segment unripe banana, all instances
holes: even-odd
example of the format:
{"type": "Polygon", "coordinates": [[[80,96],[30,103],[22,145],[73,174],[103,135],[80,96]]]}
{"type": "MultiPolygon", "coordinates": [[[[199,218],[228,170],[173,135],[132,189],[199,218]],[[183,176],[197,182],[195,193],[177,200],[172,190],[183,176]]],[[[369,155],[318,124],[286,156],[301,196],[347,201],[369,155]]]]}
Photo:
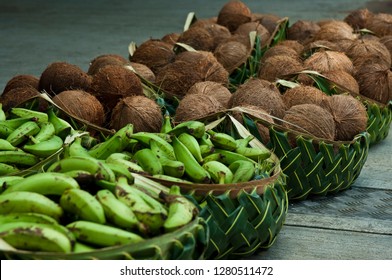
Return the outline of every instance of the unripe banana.
{"type": "Polygon", "coordinates": [[[52,138],[45,140],[35,144],[25,144],[22,148],[23,150],[40,157],[48,157],[54,154],[59,151],[63,146],[63,141],[59,136],[53,135],[52,138]]]}
{"type": "Polygon", "coordinates": [[[38,193],[44,195],[62,195],[64,191],[69,189],[80,188],[77,181],[71,177],[67,175],[62,173],[49,172],[47,173],[36,173],[32,175],[26,177],[22,180],[14,184],[6,189],[3,194],[14,192],[19,192],[21,191],[38,193]]]}
{"type": "Polygon", "coordinates": [[[203,160],[200,147],[198,142],[196,138],[192,135],[188,133],[183,133],[178,136],[178,140],[180,140],[188,149],[199,163],[201,163],[203,160]]]}
{"type": "Polygon", "coordinates": [[[112,226],[100,224],[92,222],[80,220],[69,224],[66,226],[70,231],[74,233],[78,241],[100,247],[105,247],[123,245],[138,243],[143,241],[144,239],[140,236],[134,233],[121,229],[112,226]]]}
{"type": "Polygon", "coordinates": [[[16,150],[18,151],[0,151],[0,163],[13,164],[19,165],[22,166],[32,166],[38,163],[40,159],[36,156],[30,153],[25,152],[21,150],[16,150]]]}
{"type": "Polygon", "coordinates": [[[40,130],[35,136],[31,136],[30,138],[33,143],[37,143],[48,140],[48,139],[52,138],[55,134],[55,130],[54,125],[50,122],[43,122],[38,124],[40,128],[40,130]]]}
{"type": "Polygon", "coordinates": [[[125,229],[132,229],[137,228],[140,224],[136,216],[133,212],[130,207],[129,207],[119,200],[117,198],[111,191],[107,190],[99,190],[96,195],[97,200],[100,202],[104,210],[106,219],[111,223],[116,226],[125,229]]]}
{"type": "Polygon", "coordinates": [[[19,191],[21,192],[13,192],[5,194],[0,194],[0,214],[15,213],[25,213],[29,212],[45,214],[57,220],[63,215],[63,209],[56,203],[42,194],[31,192],[19,191]]]}
{"type": "Polygon", "coordinates": [[[160,144],[161,143],[155,140],[156,139],[151,139],[150,142],[149,148],[150,148],[157,158],[166,158],[172,160],[176,160],[172,147],[171,146],[170,151],[169,153],[165,152],[168,150],[160,144]]]}
{"type": "Polygon", "coordinates": [[[13,151],[18,150],[18,148],[14,146],[6,140],[4,139],[0,139],[0,151],[13,151]]]}
{"type": "Polygon", "coordinates": [[[213,153],[214,153],[215,149],[213,145],[209,145],[203,144],[201,146],[200,144],[200,149],[201,155],[203,159],[204,162],[204,158],[213,153]]]}
{"type": "Polygon", "coordinates": [[[15,107],[13,108],[11,108],[10,113],[15,116],[22,118],[33,118],[38,122],[48,122],[48,116],[46,113],[29,109],[25,108],[21,108],[15,107]]]}
{"type": "Polygon", "coordinates": [[[161,164],[163,170],[163,174],[179,178],[183,176],[184,175],[185,167],[183,163],[179,161],[170,159],[166,155],[160,148],[155,140],[151,139],[150,142],[150,148],[151,150],[155,155],[161,164]]]}
{"type": "Polygon", "coordinates": [[[56,114],[53,107],[49,107],[49,108],[46,113],[47,113],[48,117],[48,121],[52,123],[55,129],[55,134],[64,140],[69,135],[70,135],[73,130],[73,128],[70,123],[59,117],[56,114]]]}
{"type": "Polygon", "coordinates": [[[268,149],[265,148],[265,149],[253,147],[238,147],[235,151],[235,152],[253,160],[259,162],[264,160],[270,157],[271,153],[268,149]]]}
{"type": "Polygon", "coordinates": [[[177,125],[171,130],[167,133],[176,136],[178,136],[183,133],[188,133],[192,135],[197,138],[201,138],[204,135],[205,131],[205,125],[203,122],[192,120],[188,121],[186,121],[181,123],[177,125]]]}
{"type": "Polygon", "coordinates": [[[221,149],[215,149],[215,153],[218,153],[220,156],[219,161],[223,163],[228,166],[232,163],[238,160],[242,160],[249,161],[255,164],[256,162],[250,158],[247,157],[238,153],[221,149]]]}
{"type": "Polygon", "coordinates": [[[158,175],[153,175],[154,178],[162,180],[174,182],[179,183],[187,183],[191,184],[194,182],[189,181],[179,178],[163,174],[156,174],[158,175]]]}
{"type": "Polygon", "coordinates": [[[135,153],[133,158],[136,161],[138,165],[142,167],[144,171],[152,175],[157,174],[163,174],[163,169],[162,165],[151,149],[145,148],[140,150],[139,150],[135,153]]]}
{"type": "Polygon", "coordinates": [[[209,172],[210,175],[215,184],[229,184],[231,183],[233,178],[233,174],[229,168],[224,164],[218,161],[211,161],[204,163],[202,167],[209,172]]]}
{"type": "Polygon", "coordinates": [[[148,132],[138,132],[131,135],[131,138],[137,140],[142,143],[145,147],[150,147],[151,140],[153,140],[157,143],[154,144],[157,145],[166,156],[167,157],[173,160],[177,159],[176,158],[174,154],[174,153],[172,145],[168,142],[170,138],[168,134],[160,134],[148,132]]]}
{"type": "Polygon", "coordinates": [[[76,156],[81,157],[91,157],[87,150],[82,144],[82,138],[80,137],[76,137],[73,142],[72,142],[66,146],[65,147],[65,154],[67,154],[63,157],[72,157],[76,156]]]}
{"type": "Polygon", "coordinates": [[[171,130],[172,130],[173,126],[172,128],[171,118],[170,115],[166,114],[165,113],[163,122],[160,132],[163,133],[167,133],[171,130]]]}
{"type": "Polygon", "coordinates": [[[0,103],[0,121],[2,121],[6,120],[6,115],[3,109],[2,103],[0,103]]]}
{"type": "Polygon", "coordinates": [[[210,176],[208,172],[202,167],[185,145],[174,136],[172,140],[173,147],[177,160],[178,160],[184,163],[186,175],[194,182],[199,183],[210,183],[210,176]]]}
{"type": "Polygon", "coordinates": [[[134,181],[134,179],[131,172],[127,167],[126,165],[113,163],[106,163],[107,166],[112,170],[116,177],[117,178],[121,176],[125,177],[129,180],[127,181],[132,184],[134,181]]]}
{"type": "Polygon", "coordinates": [[[244,138],[236,139],[237,144],[237,148],[240,147],[248,147],[250,142],[254,139],[255,139],[255,136],[251,134],[249,135],[244,138]]]}
{"type": "Polygon", "coordinates": [[[34,251],[53,252],[70,253],[72,250],[72,244],[67,235],[51,226],[46,224],[23,222],[16,222],[12,223],[8,223],[0,225],[0,238],[16,249],[34,251]]]}
{"type": "Polygon", "coordinates": [[[237,143],[235,139],[231,136],[225,133],[219,132],[215,132],[212,130],[208,130],[207,133],[209,133],[211,137],[212,138],[210,138],[213,144],[216,148],[219,148],[224,150],[233,151],[237,148],[237,143]]]}
{"type": "Polygon", "coordinates": [[[18,173],[20,170],[16,167],[15,166],[4,163],[0,163],[0,176],[5,176],[18,173]]]}
{"type": "Polygon", "coordinates": [[[79,242],[75,242],[72,252],[75,253],[82,253],[91,252],[93,251],[97,249],[89,245],[79,242]]]}
{"type": "Polygon", "coordinates": [[[34,120],[36,119],[27,117],[23,117],[21,118],[17,118],[7,119],[3,121],[0,122],[0,126],[2,126],[9,129],[14,130],[20,126],[24,123],[28,121],[36,121],[34,120]]]}
{"type": "Polygon", "coordinates": [[[57,221],[53,218],[49,216],[43,214],[37,213],[9,213],[7,214],[1,214],[0,217],[0,224],[19,222],[42,223],[45,224],[57,224],[57,221]]]}
{"type": "Polygon", "coordinates": [[[14,129],[7,126],[1,123],[0,124],[0,137],[6,139],[14,130],[14,129]]]}
{"type": "Polygon", "coordinates": [[[141,166],[134,162],[130,161],[126,159],[116,158],[108,158],[106,162],[111,165],[118,165],[126,168],[129,172],[134,173],[136,173],[147,174],[147,173],[141,166]]]}
{"type": "Polygon", "coordinates": [[[202,137],[198,139],[200,145],[204,145],[213,146],[213,144],[210,138],[211,138],[209,134],[208,133],[204,133],[202,137]]]}
{"type": "Polygon", "coordinates": [[[24,123],[9,134],[6,140],[14,146],[17,146],[22,143],[28,140],[29,136],[33,136],[37,134],[40,130],[40,128],[36,122],[32,121],[29,121],[24,123]]]}
{"type": "Polygon", "coordinates": [[[62,208],[67,212],[77,215],[80,219],[102,224],[106,223],[105,214],[102,206],[95,197],[88,192],[84,190],[80,189],[68,189],[61,195],[59,203],[62,208]]]}
{"type": "Polygon", "coordinates": [[[0,177],[0,193],[1,193],[5,190],[13,185],[18,182],[24,180],[24,177],[16,175],[6,175],[0,177]]]}
{"type": "Polygon", "coordinates": [[[248,161],[238,160],[229,165],[229,169],[232,171],[233,175],[232,183],[238,183],[251,181],[254,176],[255,172],[255,165],[248,161]]]}

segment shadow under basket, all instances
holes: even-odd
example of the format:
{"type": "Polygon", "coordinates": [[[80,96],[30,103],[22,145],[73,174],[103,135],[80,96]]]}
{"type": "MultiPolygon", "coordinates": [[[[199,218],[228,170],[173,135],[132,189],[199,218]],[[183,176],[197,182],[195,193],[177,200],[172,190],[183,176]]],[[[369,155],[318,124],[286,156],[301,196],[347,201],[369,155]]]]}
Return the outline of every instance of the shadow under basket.
{"type": "Polygon", "coordinates": [[[8,250],[0,246],[0,259],[26,259],[30,260],[34,259],[53,260],[95,260],[99,259],[106,260],[161,260],[192,260],[203,259],[208,239],[208,228],[203,218],[197,217],[192,222],[181,228],[173,232],[161,235],[136,244],[125,245],[102,248],[90,252],[76,253],[58,253],[38,252],[15,250],[8,250]]]}

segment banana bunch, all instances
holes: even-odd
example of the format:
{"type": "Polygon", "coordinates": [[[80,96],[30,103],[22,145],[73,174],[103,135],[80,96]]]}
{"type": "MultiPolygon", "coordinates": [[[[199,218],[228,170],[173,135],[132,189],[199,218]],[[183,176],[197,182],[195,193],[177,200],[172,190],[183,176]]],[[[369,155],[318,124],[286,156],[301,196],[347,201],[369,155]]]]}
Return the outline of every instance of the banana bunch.
{"type": "Polygon", "coordinates": [[[46,158],[61,150],[63,146],[65,136],[71,132],[72,128],[70,124],[56,115],[53,108],[49,108],[47,112],[42,112],[24,108],[12,108],[9,112],[5,113],[0,105],[0,176],[10,175],[35,165],[46,158]]]}

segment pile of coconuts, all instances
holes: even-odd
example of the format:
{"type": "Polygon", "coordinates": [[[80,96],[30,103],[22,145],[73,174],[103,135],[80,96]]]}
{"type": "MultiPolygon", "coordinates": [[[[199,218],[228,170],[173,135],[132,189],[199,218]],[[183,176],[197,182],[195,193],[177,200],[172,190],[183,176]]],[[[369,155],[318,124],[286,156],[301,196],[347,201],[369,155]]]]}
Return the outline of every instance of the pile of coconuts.
{"type": "MultiPolygon", "coordinates": [[[[9,79],[0,98],[3,108],[8,109],[42,92],[46,92],[56,104],[68,112],[98,126],[117,130],[131,122],[135,131],[158,132],[162,125],[164,109],[145,90],[153,88],[164,97],[165,101],[176,105],[172,120],[177,123],[199,118],[236,107],[246,107],[258,113],[258,117],[272,124],[276,123],[315,137],[332,141],[350,141],[357,134],[366,130],[367,116],[365,106],[353,96],[360,95],[386,105],[392,98],[391,56],[392,52],[392,15],[383,13],[373,13],[365,9],[350,12],[342,21],[332,19],[315,21],[299,20],[288,26],[286,39],[269,46],[274,32],[283,18],[273,14],[254,12],[241,1],[227,1],[213,18],[195,18],[183,31],[165,34],[160,38],[150,38],[134,48],[127,58],[116,54],[102,54],[91,59],[86,71],[79,66],[62,61],[56,61],[47,66],[39,77],[22,74],[9,79]],[[256,32],[260,39],[260,47],[266,49],[259,63],[259,71],[234,88],[230,84],[230,75],[247,61],[252,52],[249,33],[256,32]],[[314,81],[307,74],[298,74],[304,70],[316,71],[331,80],[331,85],[344,86],[348,94],[329,96],[319,90],[314,81]],[[279,87],[278,79],[293,78],[296,86],[292,88],[279,87]]],[[[264,142],[269,142],[268,126],[262,123],[256,123],[264,142]]],[[[233,113],[241,122],[241,115],[233,113]]]]}

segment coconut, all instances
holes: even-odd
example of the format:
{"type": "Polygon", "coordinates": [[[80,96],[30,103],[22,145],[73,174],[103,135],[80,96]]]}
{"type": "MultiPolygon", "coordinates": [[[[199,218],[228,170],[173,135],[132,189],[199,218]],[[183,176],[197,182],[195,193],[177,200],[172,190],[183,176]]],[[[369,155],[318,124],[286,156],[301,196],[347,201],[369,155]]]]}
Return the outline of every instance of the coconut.
{"type": "Polygon", "coordinates": [[[368,19],[366,28],[370,30],[380,37],[388,35],[392,35],[392,14],[382,13],[377,13],[368,19]]]}
{"type": "Polygon", "coordinates": [[[270,34],[273,34],[278,25],[278,23],[281,19],[282,18],[274,14],[252,14],[252,21],[256,21],[258,22],[266,28],[270,34]]]}
{"type": "Polygon", "coordinates": [[[303,44],[296,40],[289,40],[285,39],[287,40],[283,40],[279,42],[278,42],[276,46],[285,46],[290,48],[294,50],[295,50],[298,55],[302,55],[305,49],[303,44]]]}
{"type": "Polygon", "coordinates": [[[305,45],[312,41],[314,36],[320,29],[320,27],[316,22],[308,20],[298,20],[288,28],[287,34],[287,38],[290,40],[296,40],[301,43],[305,45]]]}
{"type": "Polygon", "coordinates": [[[208,18],[200,18],[195,20],[197,21],[192,22],[191,27],[202,27],[204,28],[209,25],[213,24],[217,24],[217,17],[212,17],[208,18]]]}
{"type": "Polygon", "coordinates": [[[236,41],[227,41],[219,44],[213,53],[217,60],[228,72],[230,74],[236,70],[239,67],[245,63],[250,55],[250,51],[248,50],[247,46],[240,42],[236,41]]]}
{"type": "Polygon", "coordinates": [[[108,65],[99,69],[99,70],[93,77],[91,88],[91,93],[97,97],[100,102],[104,105],[106,112],[110,112],[118,102],[120,98],[136,95],[143,95],[143,90],[141,82],[138,76],[132,71],[128,69],[123,66],[115,65],[108,65]]]}
{"type": "Polygon", "coordinates": [[[155,74],[163,67],[174,60],[175,56],[173,49],[173,45],[156,39],[149,39],[136,48],[135,52],[130,57],[130,61],[140,63],[145,65],[151,69],[155,74]]]}
{"type": "Polygon", "coordinates": [[[329,97],[324,94],[321,90],[317,88],[312,86],[303,85],[299,85],[292,88],[287,89],[282,96],[283,101],[286,106],[286,110],[293,106],[301,104],[313,104],[321,106],[325,101],[329,97]]]}
{"type": "Polygon", "coordinates": [[[214,47],[214,39],[210,33],[205,29],[201,27],[192,27],[182,33],[181,34],[177,40],[177,43],[182,43],[192,47],[193,49],[197,50],[208,51],[212,51],[214,47]]]}
{"type": "Polygon", "coordinates": [[[173,46],[175,45],[178,39],[181,34],[182,33],[176,33],[172,32],[174,33],[169,33],[165,35],[161,38],[161,41],[173,46]]]}
{"type": "Polygon", "coordinates": [[[328,20],[320,26],[320,30],[314,35],[314,40],[325,40],[329,41],[336,42],[343,40],[354,40],[358,37],[357,36],[354,32],[353,28],[347,23],[342,20],[328,20]]]}
{"type": "Polygon", "coordinates": [[[296,51],[296,50],[284,45],[277,44],[269,48],[265,51],[261,60],[262,64],[263,63],[269,58],[273,56],[282,55],[290,57],[299,61],[300,57],[296,51]]]}
{"type": "Polygon", "coordinates": [[[381,103],[386,104],[392,99],[392,73],[390,69],[384,65],[376,64],[367,64],[358,69],[354,76],[358,82],[359,86],[360,94],[372,99],[381,103]]]}
{"type": "Polygon", "coordinates": [[[283,125],[285,127],[301,133],[313,135],[314,137],[319,138],[325,139],[333,141],[335,137],[335,123],[333,117],[331,113],[325,109],[317,105],[313,104],[300,104],[293,106],[287,110],[283,119],[284,120],[283,125]]]}
{"type": "Polygon", "coordinates": [[[91,76],[82,70],[79,66],[65,62],[54,62],[49,64],[46,68],[41,74],[39,82],[39,91],[45,91],[50,94],[56,94],[61,92],[65,90],[71,90],[75,89],[88,90],[90,86],[92,81],[91,76]]]}
{"type": "Polygon", "coordinates": [[[52,98],[53,102],[63,109],[66,112],[98,126],[103,126],[105,119],[105,115],[103,106],[94,95],[82,90],[69,90],[59,93],[52,98]]]}
{"type": "Polygon", "coordinates": [[[368,118],[367,112],[365,107],[362,102],[350,95],[341,94],[339,95],[333,95],[328,99],[329,110],[333,117],[335,124],[335,140],[342,141],[350,141],[358,134],[362,132],[366,131],[368,118]]]}
{"type": "Polygon", "coordinates": [[[354,30],[358,30],[366,28],[367,22],[369,18],[373,16],[373,13],[366,8],[362,8],[364,9],[357,9],[353,11],[350,12],[344,19],[344,21],[350,25],[354,30]]]}
{"type": "Polygon", "coordinates": [[[354,72],[354,67],[352,62],[348,56],[342,52],[332,51],[320,51],[313,54],[304,61],[304,68],[308,70],[313,70],[322,73],[337,70],[343,70],[351,74],[355,73],[354,72]]]}
{"type": "Polygon", "coordinates": [[[311,53],[311,54],[318,51],[328,50],[331,51],[339,51],[340,49],[339,45],[335,42],[328,41],[324,40],[319,40],[315,41],[308,43],[305,47],[304,53],[311,53]]]}
{"type": "Polygon", "coordinates": [[[198,20],[193,25],[192,23],[191,28],[198,27],[205,29],[212,36],[213,40],[213,45],[212,49],[214,50],[221,42],[225,41],[231,37],[231,34],[227,27],[221,25],[216,23],[211,20],[198,20]]]}
{"type": "Polygon", "coordinates": [[[257,106],[263,109],[268,113],[278,118],[283,118],[285,110],[285,106],[282,99],[281,95],[277,87],[272,83],[268,81],[257,78],[250,78],[244,83],[240,85],[237,89],[232,95],[229,102],[229,106],[232,108],[237,106],[248,105],[252,105],[257,106]]]}
{"type": "Polygon", "coordinates": [[[333,84],[330,86],[333,87],[336,85],[344,88],[353,93],[359,94],[359,86],[357,80],[350,74],[345,71],[341,70],[333,70],[335,71],[331,71],[323,73],[323,75],[327,77],[333,84]]]}
{"type": "Polygon", "coordinates": [[[130,65],[138,75],[139,75],[150,82],[154,83],[156,78],[155,74],[152,71],[149,67],[143,64],[134,62],[130,62],[130,65]]]}
{"type": "Polygon", "coordinates": [[[231,31],[229,32],[233,32],[242,24],[251,21],[251,11],[247,5],[240,1],[233,0],[228,2],[223,6],[219,12],[217,19],[217,23],[226,27],[231,31]]]}
{"type": "Polygon", "coordinates": [[[387,49],[389,50],[389,51],[392,58],[392,35],[389,35],[381,37],[379,41],[383,44],[384,44],[387,49]]]}
{"type": "Polygon", "coordinates": [[[296,59],[291,57],[287,55],[277,55],[270,57],[263,61],[263,62],[260,66],[259,75],[258,73],[259,78],[267,80],[273,82],[279,79],[284,79],[288,76],[299,72],[303,70],[303,64],[300,59],[296,59]]]}
{"type": "Polygon", "coordinates": [[[108,65],[125,65],[129,63],[129,61],[125,58],[119,55],[115,54],[104,54],[96,57],[90,62],[89,67],[87,73],[90,75],[94,75],[100,68],[105,66],[108,65]]]}
{"type": "Polygon", "coordinates": [[[7,111],[14,107],[15,107],[28,100],[31,98],[38,96],[40,93],[37,89],[30,86],[27,86],[23,87],[18,87],[10,89],[3,93],[0,97],[0,102],[2,105],[2,110],[7,111]]]}
{"type": "Polygon", "coordinates": [[[21,74],[13,77],[7,82],[3,91],[3,95],[7,92],[15,88],[20,88],[31,87],[38,90],[39,78],[33,75],[25,74],[21,74]]]}
{"type": "Polygon", "coordinates": [[[234,34],[239,36],[243,36],[249,40],[249,33],[255,31],[256,33],[260,38],[260,43],[261,47],[267,46],[266,45],[269,40],[271,35],[269,31],[262,25],[258,22],[248,22],[240,25],[233,33],[234,34]]]}
{"type": "Polygon", "coordinates": [[[214,97],[209,95],[199,94],[187,94],[179,103],[175,113],[174,118],[175,122],[182,122],[186,121],[199,119],[204,117],[208,115],[216,113],[225,109],[218,100],[214,97]]]}
{"type": "Polygon", "coordinates": [[[154,101],[145,96],[131,96],[120,99],[114,108],[111,115],[110,120],[110,127],[116,130],[120,129],[128,124],[133,124],[133,132],[151,132],[155,133],[160,131],[163,123],[162,111],[158,104],[154,101]]]}
{"type": "Polygon", "coordinates": [[[231,95],[231,93],[228,88],[216,82],[210,81],[204,81],[202,82],[198,82],[196,83],[188,90],[187,95],[194,94],[201,94],[211,96],[215,98],[224,108],[229,108],[229,102],[231,95]]]}
{"type": "Polygon", "coordinates": [[[390,52],[384,44],[377,40],[365,39],[359,39],[352,43],[346,52],[347,56],[351,59],[356,69],[360,68],[365,64],[374,63],[385,64],[385,66],[389,68],[392,65],[390,52]]]}

